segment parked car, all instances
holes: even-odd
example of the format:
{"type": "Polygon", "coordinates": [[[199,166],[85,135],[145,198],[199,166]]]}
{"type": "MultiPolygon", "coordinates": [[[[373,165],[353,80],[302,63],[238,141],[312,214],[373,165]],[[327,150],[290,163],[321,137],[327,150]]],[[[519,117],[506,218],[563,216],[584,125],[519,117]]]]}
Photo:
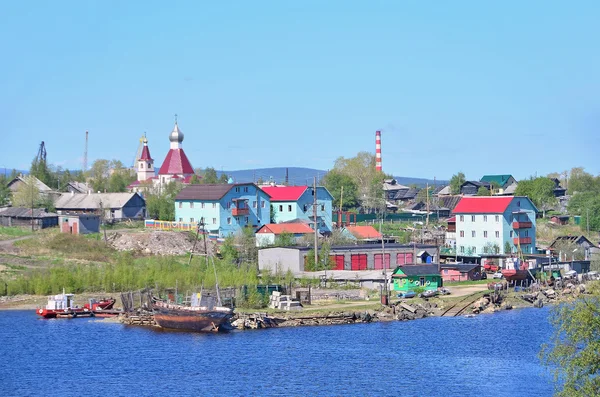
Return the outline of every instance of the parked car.
{"type": "Polygon", "coordinates": [[[413,291],[407,291],[399,293],[397,295],[398,298],[412,298],[416,296],[416,293],[413,291]]]}
{"type": "Polygon", "coordinates": [[[427,290],[417,295],[421,298],[430,298],[438,295],[438,292],[434,290],[427,290]]]}
{"type": "Polygon", "coordinates": [[[494,273],[492,277],[494,279],[502,279],[503,277],[503,275],[501,271],[498,271],[494,273]]]}
{"type": "Polygon", "coordinates": [[[444,287],[442,287],[441,289],[440,287],[439,293],[442,295],[447,295],[451,294],[450,290],[444,287]]]}
{"type": "Polygon", "coordinates": [[[577,278],[577,272],[573,270],[572,270],[565,272],[565,273],[563,277],[566,280],[570,279],[574,279],[577,278]]]}

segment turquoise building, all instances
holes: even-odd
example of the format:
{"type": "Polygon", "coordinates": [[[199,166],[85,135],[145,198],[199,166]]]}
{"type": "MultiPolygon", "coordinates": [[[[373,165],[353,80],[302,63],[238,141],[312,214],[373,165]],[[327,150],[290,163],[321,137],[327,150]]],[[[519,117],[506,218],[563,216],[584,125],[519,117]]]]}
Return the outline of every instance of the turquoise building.
{"type": "Polygon", "coordinates": [[[223,237],[233,235],[245,227],[252,227],[255,231],[265,224],[270,223],[270,196],[253,183],[241,183],[237,184],[211,184],[189,185],[183,188],[175,199],[175,222],[204,223],[204,227],[209,233],[223,237]]]}
{"type": "Polygon", "coordinates": [[[516,253],[519,247],[524,254],[536,254],[536,215],[538,210],[528,197],[510,196],[482,196],[480,197],[462,197],[452,213],[456,215],[456,245],[458,254],[468,256],[479,256],[487,254],[507,254],[516,253]]]}
{"type": "MultiPolygon", "coordinates": [[[[268,186],[261,189],[270,196],[273,219],[271,219],[271,223],[281,223],[296,220],[305,221],[314,229],[314,191],[313,187],[307,186],[268,186]]],[[[322,234],[326,235],[332,232],[333,227],[332,214],[332,207],[333,197],[325,187],[316,186],[317,204],[317,215],[318,231],[322,234]]]]}

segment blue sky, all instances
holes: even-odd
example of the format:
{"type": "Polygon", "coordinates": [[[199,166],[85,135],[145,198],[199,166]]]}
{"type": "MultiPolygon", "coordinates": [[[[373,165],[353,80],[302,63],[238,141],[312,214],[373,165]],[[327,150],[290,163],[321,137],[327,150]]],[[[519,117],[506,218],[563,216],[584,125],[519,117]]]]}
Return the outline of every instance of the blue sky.
{"type": "Polygon", "coordinates": [[[46,142],[49,162],[71,169],[81,169],[86,129],[90,131],[89,163],[98,158],[117,159],[132,165],[141,134],[146,131],[152,154],[159,166],[167,151],[175,112],[185,136],[183,146],[194,166],[228,170],[295,165],[329,170],[338,156],[351,157],[360,151],[374,151],[375,130],[382,129],[383,171],[396,175],[444,179],[461,170],[471,179],[479,179],[483,174],[510,173],[518,179],[581,166],[593,174],[599,174],[600,54],[598,50],[600,2],[518,1],[489,2],[329,1],[171,1],[86,1],[32,2],[3,2],[0,15],[0,167],[28,168],[41,140],[46,142]]]}

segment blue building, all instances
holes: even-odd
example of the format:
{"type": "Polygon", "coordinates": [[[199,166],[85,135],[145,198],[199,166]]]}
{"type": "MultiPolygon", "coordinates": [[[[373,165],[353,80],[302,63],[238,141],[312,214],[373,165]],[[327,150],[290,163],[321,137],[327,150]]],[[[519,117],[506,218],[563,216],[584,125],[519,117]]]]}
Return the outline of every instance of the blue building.
{"type": "Polygon", "coordinates": [[[244,227],[252,227],[255,231],[263,225],[270,223],[270,196],[253,183],[240,183],[238,184],[212,184],[190,185],[183,188],[175,199],[175,220],[179,222],[204,223],[205,230],[220,237],[226,237],[234,234],[244,227]]]}
{"type": "Polygon", "coordinates": [[[477,256],[484,254],[507,254],[516,253],[520,247],[522,253],[531,254],[537,253],[536,246],[536,215],[538,210],[528,197],[511,196],[499,197],[480,196],[482,197],[463,197],[452,212],[456,215],[456,243],[458,255],[477,256]]]}
{"type": "MultiPolygon", "coordinates": [[[[287,222],[296,220],[305,221],[314,229],[314,191],[313,187],[305,186],[270,186],[262,188],[270,197],[274,218],[270,222],[277,223],[287,222]]],[[[318,231],[322,234],[327,234],[331,233],[333,228],[332,215],[332,207],[333,197],[325,187],[320,186],[316,187],[317,201],[317,215],[318,231]]]]}

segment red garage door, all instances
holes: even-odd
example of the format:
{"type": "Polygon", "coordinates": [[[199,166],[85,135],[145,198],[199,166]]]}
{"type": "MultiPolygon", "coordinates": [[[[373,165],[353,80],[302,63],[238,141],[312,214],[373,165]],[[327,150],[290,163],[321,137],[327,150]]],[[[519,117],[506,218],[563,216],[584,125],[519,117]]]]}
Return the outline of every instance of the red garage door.
{"type": "Polygon", "coordinates": [[[399,253],[397,254],[396,263],[398,265],[410,264],[414,263],[413,258],[413,253],[399,253]]]}
{"type": "Polygon", "coordinates": [[[353,254],[355,255],[351,255],[351,270],[366,270],[367,268],[367,255],[365,254],[353,254]]]}
{"type": "Polygon", "coordinates": [[[384,262],[383,258],[383,254],[375,254],[374,257],[374,268],[377,269],[383,269],[385,264],[385,269],[390,269],[390,254],[385,254],[385,263],[382,262],[384,262]]]}
{"type": "Polygon", "coordinates": [[[331,260],[334,264],[334,266],[333,270],[344,270],[344,255],[334,255],[330,256],[331,260]]]}

